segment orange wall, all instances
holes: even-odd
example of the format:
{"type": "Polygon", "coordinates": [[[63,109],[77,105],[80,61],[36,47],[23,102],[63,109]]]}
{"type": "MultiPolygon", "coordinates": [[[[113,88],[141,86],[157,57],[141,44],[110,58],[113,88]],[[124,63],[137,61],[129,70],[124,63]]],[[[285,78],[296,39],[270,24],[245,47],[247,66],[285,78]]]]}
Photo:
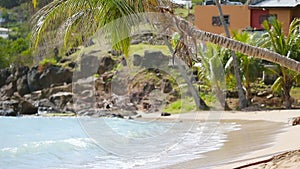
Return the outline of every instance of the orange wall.
{"type": "MultiPolygon", "coordinates": [[[[219,16],[219,13],[217,7],[212,5],[206,6],[200,6],[200,5],[195,7],[195,26],[202,30],[214,33],[220,34],[225,33],[224,28],[221,26],[213,26],[212,23],[212,16],[219,16]]],[[[229,27],[230,31],[235,30],[245,29],[245,28],[250,26],[250,11],[247,6],[241,5],[242,6],[236,5],[222,5],[223,14],[226,15],[230,15],[230,20],[229,18],[230,23],[229,27]]]]}
{"type": "Polygon", "coordinates": [[[271,14],[275,14],[277,15],[277,19],[282,23],[283,32],[286,34],[288,33],[289,27],[292,17],[292,10],[290,9],[278,8],[274,8],[276,9],[269,8],[269,13],[271,14]]]}

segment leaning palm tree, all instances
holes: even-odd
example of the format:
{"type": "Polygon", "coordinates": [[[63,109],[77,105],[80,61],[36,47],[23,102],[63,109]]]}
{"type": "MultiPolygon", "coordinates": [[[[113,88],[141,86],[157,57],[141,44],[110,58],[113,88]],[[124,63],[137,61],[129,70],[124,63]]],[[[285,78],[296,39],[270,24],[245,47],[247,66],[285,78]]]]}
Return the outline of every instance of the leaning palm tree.
{"type": "MultiPolygon", "coordinates": [[[[164,24],[181,34],[187,35],[199,40],[216,44],[225,48],[258,58],[282,65],[282,66],[300,73],[300,63],[292,59],[264,48],[255,47],[226,37],[197,29],[185,20],[172,14],[170,11],[173,11],[169,7],[170,1],[166,0],[165,1],[151,0],[134,0],[136,1],[128,0],[109,0],[111,1],[103,0],[55,0],[37,12],[33,18],[34,27],[32,35],[35,46],[37,48],[39,43],[46,43],[44,37],[46,31],[58,25],[52,23],[65,21],[64,27],[66,31],[62,31],[64,35],[65,45],[70,41],[71,32],[79,28],[87,28],[85,29],[81,29],[81,33],[90,34],[98,28],[117,18],[131,14],[135,14],[139,12],[161,12],[168,13],[168,20],[163,20],[164,24]]],[[[128,47],[129,38],[119,43],[114,47],[119,48],[124,48],[125,54],[128,47]]],[[[80,41],[85,40],[85,36],[76,39],[80,41]]],[[[117,33],[121,29],[116,28],[115,32],[117,33]]],[[[128,24],[123,27],[131,26],[128,24]]]]}
{"type": "MultiPolygon", "coordinates": [[[[33,46],[37,49],[42,46],[47,44],[52,40],[63,41],[63,45],[57,45],[58,48],[62,46],[66,48],[74,46],[77,46],[85,41],[100,28],[106,25],[110,22],[119,18],[131,15],[138,17],[138,14],[144,12],[156,12],[163,13],[165,17],[149,17],[149,21],[153,23],[153,25],[161,25],[161,31],[165,31],[178,32],[181,36],[183,40],[187,40],[188,38],[200,40],[200,41],[211,42],[220,46],[252,56],[261,59],[276,63],[295,71],[300,72],[300,63],[284,56],[266,49],[256,47],[219,35],[199,30],[183,19],[174,15],[171,6],[171,2],[167,0],[86,0],[55,0],[44,7],[35,14],[32,20],[34,26],[32,33],[33,46]]],[[[119,27],[111,27],[111,36],[113,47],[114,49],[121,50],[126,55],[128,55],[130,40],[130,31],[132,28],[132,21],[129,16],[128,21],[122,23],[119,27]],[[127,38],[120,39],[120,35],[127,38]]],[[[192,55],[186,55],[183,59],[189,66],[192,60],[192,55]]]]}

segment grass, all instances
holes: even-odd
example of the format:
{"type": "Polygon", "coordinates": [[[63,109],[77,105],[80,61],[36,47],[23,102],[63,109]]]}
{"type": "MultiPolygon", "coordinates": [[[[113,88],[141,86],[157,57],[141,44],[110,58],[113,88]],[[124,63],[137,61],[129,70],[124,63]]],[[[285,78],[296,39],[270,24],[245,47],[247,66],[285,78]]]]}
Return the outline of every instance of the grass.
{"type": "Polygon", "coordinates": [[[164,111],[170,113],[175,114],[188,112],[196,110],[196,106],[194,102],[193,98],[189,97],[190,98],[180,99],[176,101],[171,103],[172,104],[167,105],[164,111]]]}
{"type": "Polygon", "coordinates": [[[129,56],[131,56],[135,54],[137,54],[143,56],[145,51],[145,50],[149,50],[160,51],[165,55],[171,55],[171,54],[167,46],[165,45],[156,45],[142,44],[139,44],[135,45],[131,45],[130,48],[129,52],[129,56]]]}

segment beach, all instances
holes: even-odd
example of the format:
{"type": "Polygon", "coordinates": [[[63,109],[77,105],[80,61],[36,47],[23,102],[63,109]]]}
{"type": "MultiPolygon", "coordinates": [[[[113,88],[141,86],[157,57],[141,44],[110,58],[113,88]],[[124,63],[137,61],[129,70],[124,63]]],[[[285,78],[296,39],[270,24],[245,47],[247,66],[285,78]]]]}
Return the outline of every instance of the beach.
{"type": "Polygon", "coordinates": [[[180,121],[185,120],[191,120],[202,121],[211,120],[236,122],[241,125],[241,130],[228,133],[228,140],[221,149],[204,155],[210,157],[210,159],[203,160],[201,158],[170,166],[166,168],[214,168],[218,169],[229,168],[299,168],[300,164],[300,153],[294,150],[300,150],[300,143],[297,138],[300,138],[300,126],[292,126],[289,122],[290,118],[300,116],[300,110],[271,110],[269,111],[260,111],[242,112],[238,111],[222,112],[211,112],[207,113],[203,112],[197,113],[189,113],[173,115],[165,117],[160,117],[160,114],[143,114],[143,118],[147,119],[168,120],[176,120],[180,121]],[[218,115],[210,115],[215,113],[218,115]]]}

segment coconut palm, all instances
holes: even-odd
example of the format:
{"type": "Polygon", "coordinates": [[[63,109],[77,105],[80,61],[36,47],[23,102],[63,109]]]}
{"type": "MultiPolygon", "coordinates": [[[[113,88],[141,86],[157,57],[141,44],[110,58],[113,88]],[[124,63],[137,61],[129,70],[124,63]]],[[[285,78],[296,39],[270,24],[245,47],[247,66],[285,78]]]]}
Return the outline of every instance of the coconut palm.
{"type": "MultiPolygon", "coordinates": [[[[236,83],[238,91],[239,103],[239,107],[240,109],[244,108],[248,106],[248,101],[244,93],[242,84],[241,79],[239,67],[239,63],[237,59],[237,57],[235,51],[230,50],[231,55],[232,55],[234,71],[235,73],[236,83]]],[[[219,2],[219,0],[215,0],[216,5],[217,5],[220,16],[220,19],[225,31],[226,35],[226,37],[230,38],[230,34],[229,31],[228,26],[225,22],[224,16],[223,13],[221,6],[219,2]]]]}
{"type": "MultiPolygon", "coordinates": [[[[122,0],[124,1],[116,0],[112,0],[108,1],[104,0],[55,0],[37,12],[33,19],[34,27],[32,36],[36,47],[41,43],[46,31],[50,29],[52,24],[61,20],[69,22],[65,25],[66,29],[64,36],[67,43],[71,34],[71,30],[76,30],[76,27],[87,28],[82,30],[82,32],[86,32],[93,31],[116,18],[130,14],[141,12],[153,11],[162,12],[169,12],[167,3],[171,3],[167,0],[163,1],[153,0],[122,0]],[[87,20],[89,24],[86,24],[87,20]]],[[[203,31],[196,28],[182,18],[170,14],[169,20],[164,20],[163,23],[181,34],[185,34],[201,41],[210,42],[229,49],[240,52],[253,57],[265,60],[282,65],[282,66],[300,73],[300,63],[292,59],[264,48],[255,47],[223,36],[203,31]]],[[[118,48],[124,48],[125,52],[128,44],[128,40],[115,46],[118,48]]],[[[121,29],[117,29],[115,31],[117,32],[121,29]]]]}
{"type": "Polygon", "coordinates": [[[225,95],[223,90],[225,90],[226,89],[224,68],[222,62],[224,56],[222,51],[223,49],[213,44],[209,43],[207,45],[206,43],[205,51],[202,43],[199,47],[199,53],[200,59],[199,61],[204,69],[201,69],[201,74],[205,73],[205,80],[206,78],[209,80],[206,80],[209,85],[212,86],[221,105],[225,110],[230,110],[226,100],[226,95],[225,95]]]}
{"type": "MultiPolygon", "coordinates": [[[[258,59],[256,59],[251,56],[246,55],[238,52],[237,55],[239,59],[240,63],[240,70],[242,73],[242,77],[246,91],[246,96],[248,100],[250,100],[252,96],[251,95],[251,88],[250,84],[256,81],[261,71],[263,70],[262,61],[258,59]]],[[[254,46],[258,44],[259,39],[257,35],[255,34],[251,34],[247,32],[241,32],[233,31],[233,39],[249,44],[254,46]]],[[[233,59],[231,58],[230,58],[226,65],[226,67],[230,67],[231,64],[233,59]]]]}
{"type": "MultiPolygon", "coordinates": [[[[290,25],[288,34],[286,37],[283,32],[281,23],[276,19],[274,19],[269,22],[265,21],[263,25],[267,32],[262,38],[262,46],[274,51],[282,55],[286,56],[286,58],[294,59],[300,61],[300,19],[294,19],[290,25]]],[[[272,86],[273,90],[281,93],[284,99],[286,108],[291,108],[292,103],[292,99],[290,95],[290,91],[294,83],[299,82],[300,76],[299,72],[297,72],[288,69],[278,64],[279,67],[278,72],[274,71],[278,76],[278,77],[272,86]]]]}
{"type": "MultiPolygon", "coordinates": [[[[112,21],[119,18],[130,15],[137,16],[138,13],[143,12],[154,12],[165,13],[164,17],[156,17],[148,18],[150,22],[162,25],[162,30],[177,32],[183,37],[187,36],[205,42],[210,42],[231,50],[240,52],[253,57],[266,60],[278,64],[295,71],[300,72],[300,63],[292,59],[266,49],[256,47],[219,35],[199,30],[184,19],[181,18],[174,15],[169,0],[55,0],[44,7],[35,14],[32,20],[34,26],[32,34],[33,44],[36,49],[41,46],[46,45],[52,40],[63,41],[66,48],[79,45],[96,32],[96,30],[102,27],[112,21]]],[[[129,32],[131,29],[132,21],[129,19],[118,27],[112,27],[110,31],[114,49],[121,50],[127,56],[130,43],[129,32]],[[128,37],[120,40],[119,35],[123,37],[128,37]]],[[[187,55],[185,61],[190,61],[191,55],[187,55]]]]}

